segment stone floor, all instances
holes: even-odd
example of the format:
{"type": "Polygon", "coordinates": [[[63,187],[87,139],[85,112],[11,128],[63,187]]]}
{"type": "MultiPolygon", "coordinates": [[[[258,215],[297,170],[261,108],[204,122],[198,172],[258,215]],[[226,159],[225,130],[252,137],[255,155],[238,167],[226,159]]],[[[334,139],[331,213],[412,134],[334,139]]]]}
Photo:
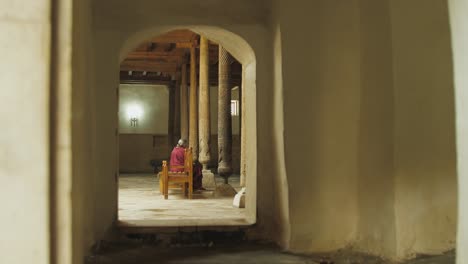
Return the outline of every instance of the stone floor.
{"type": "MultiPolygon", "coordinates": [[[[227,226],[246,225],[245,209],[234,208],[232,205],[233,197],[214,198],[213,191],[200,191],[194,192],[192,200],[187,199],[180,190],[170,190],[169,199],[165,201],[159,190],[159,182],[154,174],[122,174],[119,178],[119,226],[130,227],[138,226],[143,227],[182,226],[213,226],[222,225],[227,226]]],[[[239,191],[239,176],[235,175],[229,178],[229,183],[239,191]]],[[[217,182],[221,183],[224,181],[221,177],[216,177],[217,182]]]]}
{"type": "MultiPolygon", "coordinates": [[[[270,264],[394,264],[391,262],[385,261],[379,258],[346,251],[341,251],[330,254],[312,255],[296,255],[284,252],[272,245],[250,243],[246,242],[227,245],[210,244],[202,247],[198,246],[186,246],[176,245],[168,246],[154,245],[146,243],[132,242],[119,243],[113,243],[103,246],[102,252],[87,258],[86,264],[131,264],[129,263],[148,264],[164,263],[171,264],[270,264]]],[[[421,257],[408,261],[402,263],[406,264],[455,264],[454,252],[450,252],[444,255],[421,257]]]]}

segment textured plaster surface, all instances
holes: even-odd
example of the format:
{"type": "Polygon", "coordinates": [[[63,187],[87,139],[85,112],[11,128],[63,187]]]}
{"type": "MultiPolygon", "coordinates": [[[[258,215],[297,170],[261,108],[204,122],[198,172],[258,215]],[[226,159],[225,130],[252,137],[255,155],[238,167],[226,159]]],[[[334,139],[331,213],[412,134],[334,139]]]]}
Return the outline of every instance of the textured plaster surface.
{"type": "Polygon", "coordinates": [[[0,39],[0,55],[2,59],[0,66],[0,80],[2,84],[0,91],[1,104],[0,117],[5,126],[0,135],[0,206],[2,210],[2,224],[0,230],[0,263],[31,263],[46,264],[50,261],[49,218],[49,112],[50,38],[51,34],[50,23],[50,1],[42,0],[32,2],[23,0],[11,2],[2,0],[0,4],[0,31],[2,35],[0,39]]]}
{"type": "Polygon", "coordinates": [[[273,15],[273,22],[281,33],[281,39],[275,38],[275,45],[281,44],[282,70],[282,81],[274,80],[281,86],[284,111],[284,143],[289,205],[289,249],[301,252],[332,250],[350,245],[362,251],[393,258],[407,258],[419,253],[437,254],[453,248],[455,244],[457,205],[455,150],[455,126],[449,28],[446,1],[434,1],[429,5],[423,1],[305,1],[298,1],[293,5],[288,1],[277,0],[273,15]]]}
{"type": "Polygon", "coordinates": [[[82,211],[94,218],[84,230],[85,241],[101,239],[117,217],[117,141],[115,137],[117,102],[114,88],[118,86],[118,66],[127,53],[143,41],[175,28],[189,28],[222,44],[243,64],[246,87],[254,87],[244,91],[247,116],[243,121],[249,130],[242,135],[248,139],[245,150],[247,178],[247,212],[262,238],[278,241],[285,247],[297,252],[330,251],[350,245],[380,255],[391,257],[411,256],[416,253],[436,253],[453,247],[456,210],[454,166],[453,105],[451,101],[450,64],[448,50],[448,20],[440,0],[430,5],[415,0],[407,8],[404,1],[377,1],[390,6],[378,6],[363,0],[297,1],[293,6],[290,1],[278,0],[272,19],[278,27],[269,28],[268,9],[258,2],[246,1],[132,1],[93,1],[92,18],[92,36],[94,56],[89,64],[100,71],[92,84],[93,136],[94,170],[92,176],[83,177],[82,186],[93,186],[82,193],[88,200],[82,211]]]}
{"type": "Polygon", "coordinates": [[[468,109],[468,76],[467,78],[468,64],[468,1],[464,0],[449,0],[450,10],[451,26],[454,66],[456,105],[457,142],[458,188],[458,209],[457,260],[457,264],[468,264],[468,161],[468,139],[466,136],[468,133],[468,125],[467,121],[468,109]]]}
{"type": "Polygon", "coordinates": [[[394,115],[395,204],[397,251],[397,257],[408,257],[418,253],[436,254],[455,248],[457,217],[457,180],[456,167],[454,91],[447,1],[437,0],[428,5],[424,0],[409,1],[395,0],[390,2],[393,53],[394,99],[395,104],[394,115]],[[418,16],[414,18],[416,11],[418,16]]]}

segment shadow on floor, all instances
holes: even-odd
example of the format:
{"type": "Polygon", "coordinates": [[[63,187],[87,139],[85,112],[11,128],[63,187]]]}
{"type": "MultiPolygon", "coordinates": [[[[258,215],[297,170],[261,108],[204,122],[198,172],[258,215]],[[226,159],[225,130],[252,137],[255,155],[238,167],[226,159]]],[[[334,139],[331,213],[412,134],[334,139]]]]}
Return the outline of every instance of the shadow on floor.
{"type": "MultiPolygon", "coordinates": [[[[357,253],[349,252],[344,250],[329,254],[305,255],[297,255],[284,252],[279,249],[274,245],[241,241],[237,238],[233,239],[235,243],[228,243],[218,242],[191,244],[177,243],[170,243],[163,246],[156,238],[151,241],[146,238],[135,239],[122,242],[117,242],[107,243],[101,249],[100,253],[94,255],[87,258],[86,264],[151,264],[162,263],[173,264],[177,263],[184,264],[236,264],[240,263],[245,264],[353,264],[392,264],[379,258],[357,253]]],[[[420,257],[404,263],[407,264],[455,264],[454,252],[450,252],[439,256],[430,256],[420,257]]]]}

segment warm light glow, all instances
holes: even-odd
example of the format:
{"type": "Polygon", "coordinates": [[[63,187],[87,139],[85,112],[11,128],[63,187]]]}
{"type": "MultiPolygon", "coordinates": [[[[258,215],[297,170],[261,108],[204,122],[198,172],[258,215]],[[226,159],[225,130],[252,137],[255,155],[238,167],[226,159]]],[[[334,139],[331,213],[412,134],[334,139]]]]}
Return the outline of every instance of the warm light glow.
{"type": "Polygon", "coordinates": [[[131,104],[126,107],[126,111],[128,119],[132,119],[134,118],[141,119],[143,115],[143,109],[141,106],[141,105],[134,103],[135,104],[131,104]]]}
{"type": "Polygon", "coordinates": [[[234,116],[238,116],[239,114],[239,100],[231,100],[231,115],[234,116]]]}

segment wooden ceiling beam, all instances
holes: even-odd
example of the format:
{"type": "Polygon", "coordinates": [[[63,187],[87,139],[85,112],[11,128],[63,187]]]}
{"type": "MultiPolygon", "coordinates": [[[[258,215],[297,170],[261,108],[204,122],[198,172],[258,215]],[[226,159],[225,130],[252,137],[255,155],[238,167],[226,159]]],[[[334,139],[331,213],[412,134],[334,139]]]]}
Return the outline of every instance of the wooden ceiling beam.
{"type": "Polygon", "coordinates": [[[124,61],[120,66],[120,70],[123,71],[139,71],[156,72],[173,73],[177,72],[178,67],[178,63],[164,63],[158,62],[138,61],[124,61]]]}

